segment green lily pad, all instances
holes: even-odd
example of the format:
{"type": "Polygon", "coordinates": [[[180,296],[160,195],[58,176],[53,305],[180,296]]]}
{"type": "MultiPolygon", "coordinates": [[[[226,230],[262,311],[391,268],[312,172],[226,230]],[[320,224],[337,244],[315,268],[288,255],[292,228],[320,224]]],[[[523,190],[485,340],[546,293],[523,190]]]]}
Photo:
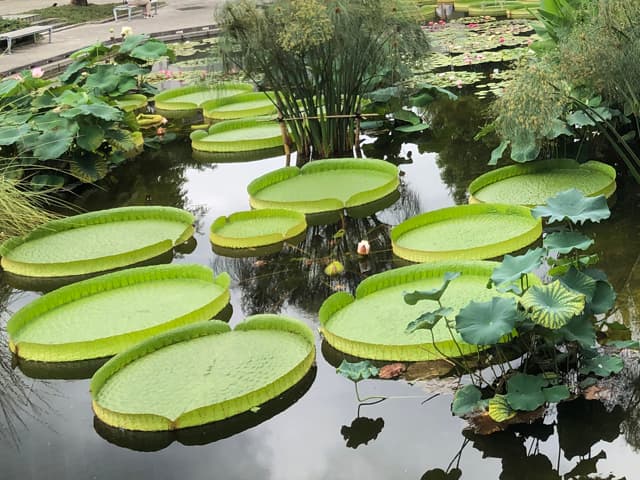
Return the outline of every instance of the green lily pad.
{"type": "Polygon", "coordinates": [[[337,373],[355,382],[377,376],[380,370],[367,360],[353,363],[343,360],[336,370],[337,373]]]}
{"type": "Polygon", "coordinates": [[[43,277],[69,276],[100,272],[122,267],[150,259],[170,250],[192,236],[194,217],[188,212],[170,207],[123,207],[83,214],[49,222],[25,236],[10,239],[0,245],[1,265],[8,272],[24,276],[43,277]]]}
{"type": "Polygon", "coordinates": [[[601,355],[584,361],[580,369],[580,373],[585,374],[593,373],[598,376],[602,377],[606,377],[614,373],[618,373],[624,368],[624,363],[621,357],[605,355],[601,355]]]}
{"type": "Polygon", "coordinates": [[[506,399],[509,404],[514,410],[531,411],[535,410],[545,403],[545,396],[541,390],[547,383],[544,378],[537,376],[518,373],[508,379],[507,384],[507,392],[506,399]]]}
{"type": "Polygon", "coordinates": [[[285,167],[266,174],[252,181],[247,188],[250,198],[250,203],[253,208],[284,208],[308,214],[327,212],[338,212],[346,209],[348,214],[357,215],[357,207],[373,202],[389,195],[396,191],[399,184],[397,166],[384,161],[373,159],[328,159],[309,162],[301,168],[293,167],[285,167]]]}
{"type": "Polygon", "coordinates": [[[566,385],[558,385],[552,387],[544,388],[542,391],[543,394],[547,403],[557,403],[564,400],[568,399],[571,395],[569,390],[566,385]]]}
{"type": "Polygon", "coordinates": [[[459,312],[456,318],[456,328],[465,342],[477,345],[492,345],[497,343],[505,336],[513,332],[515,325],[522,317],[517,307],[517,301],[513,298],[495,297],[487,302],[471,302],[459,312]]]}
{"type": "Polygon", "coordinates": [[[457,416],[463,416],[473,412],[481,408],[482,404],[482,393],[475,385],[466,385],[465,386],[457,390],[454,396],[452,407],[453,414],[457,416]]]}
{"type": "Polygon", "coordinates": [[[283,146],[282,132],[279,124],[273,120],[263,119],[244,119],[240,120],[230,120],[217,123],[211,126],[208,131],[198,130],[190,134],[193,149],[205,152],[217,152],[221,153],[259,150],[283,146]]]}
{"type": "Polygon", "coordinates": [[[580,250],[587,250],[594,242],[594,240],[579,232],[567,231],[562,232],[554,232],[547,235],[543,241],[543,246],[551,251],[553,251],[563,255],[569,253],[575,249],[580,250]]]}
{"type": "MultiPolygon", "coordinates": [[[[467,344],[443,319],[431,330],[420,329],[410,334],[405,333],[407,325],[426,311],[434,311],[439,308],[438,302],[426,299],[412,306],[403,301],[403,292],[415,290],[421,291],[441,288],[446,272],[458,271],[462,274],[450,283],[440,299],[443,308],[452,308],[454,315],[472,300],[480,301],[489,300],[495,296],[510,296],[485,287],[488,279],[497,264],[493,262],[477,261],[428,263],[399,268],[371,276],[363,281],[357,288],[355,297],[345,292],[338,292],[329,297],[322,305],[319,312],[322,333],[329,344],[337,350],[362,358],[403,361],[436,360],[444,356],[453,357],[477,352],[479,346],[467,344]],[[451,337],[453,330],[460,351],[451,337]]],[[[531,283],[539,283],[537,279],[531,276],[531,283]]]]}
{"type": "Polygon", "coordinates": [[[241,249],[279,244],[298,236],[305,232],[307,227],[304,214],[290,210],[265,209],[233,213],[232,215],[219,217],[213,222],[210,232],[210,239],[214,247],[241,249]]]}
{"type": "Polygon", "coordinates": [[[40,297],[17,312],[9,321],[7,327],[12,352],[24,359],[52,362],[81,360],[111,356],[153,335],[180,326],[211,318],[229,303],[229,276],[225,274],[215,277],[209,268],[197,265],[169,265],[130,269],[93,278],[66,286],[40,297]]]}
{"type": "Polygon", "coordinates": [[[250,84],[228,82],[224,82],[214,86],[206,85],[201,85],[180,87],[164,91],[155,96],[155,107],[158,112],[165,116],[172,118],[193,115],[197,113],[201,108],[202,104],[208,101],[250,92],[254,89],[250,84]]]}
{"type": "Polygon", "coordinates": [[[147,105],[147,96],[140,94],[129,94],[115,98],[115,102],[118,107],[126,112],[134,111],[143,108],[147,105]]]}
{"type": "Polygon", "coordinates": [[[205,118],[216,121],[223,120],[246,118],[267,115],[275,116],[277,109],[266,92],[251,92],[207,101],[202,104],[203,113],[205,118]]]}
{"type": "Polygon", "coordinates": [[[279,395],[300,381],[310,369],[315,359],[314,333],[304,324],[296,320],[276,315],[257,315],[248,318],[232,331],[226,323],[214,320],[171,330],[146,340],[113,358],[97,371],[91,382],[94,412],[102,422],[120,428],[145,431],[172,430],[199,425],[223,419],[247,411],[279,395]]]}
{"type": "Polygon", "coordinates": [[[529,312],[529,316],[534,322],[550,329],[557,329],[563,327],[575,316],[583,312],[585,305],[585,296],[581,294],[568,289],[557,280],[549,284],[541,286],[533,286],[521,297],[520,302],[529,312]]]}
{"type": "Polygon", "coordinates": [[[544,217],[548,217],[548,222],[551,223],[567,220],[573,223],[584,224],[585,221],[597,222],[609,218],[610,213],[605,196],[601,195],[595,196],[588,198],[579,190],[574,188],[559,193],[555,196],[547,200],[546,205],[536,207],[532,210],[532,214],[537,218],[544,217]]]}
{"type": "Polygon", "coordinates": [[[503,167],[482,175],[474,180],[469,187],[470,196],[469,203],[500,203],[529,206],[544,205],[548,199],[567,189],[574,188],[578,189],[588,196],[605,195],[608,199],[616,190],[616,173],[614,168],[600,162],[591,161],[581,164],[569,159],[553,159],[549,160],[531,162],[526,164],[503,167]]]}
{"type": "Polygon", "coordinates": [[[482,204],[450,207],[425,213],[411,218],[394,227],[391,233],[393,252],[400,257],[415,262],[421,262],[441,260],[479,260],[497,257],[525,247],[538,239],[542,232],[542,223],[532,217],[530,210],[526,207],[503,205],[482,204]]]}

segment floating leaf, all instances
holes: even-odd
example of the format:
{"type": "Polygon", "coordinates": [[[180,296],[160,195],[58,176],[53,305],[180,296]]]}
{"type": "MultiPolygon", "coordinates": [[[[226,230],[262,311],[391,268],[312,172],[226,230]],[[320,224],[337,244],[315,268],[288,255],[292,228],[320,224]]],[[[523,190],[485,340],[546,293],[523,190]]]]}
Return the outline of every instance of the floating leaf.
{"type": "Polygon", "coordinates": [[[560,254],[567,254],[575,249],[582,250],[588,249],[594,242],[594,240],[579,232],[570,232],[557,232],[551,233],[544,238],[543,243],[544,247],[551,251],[557,252],[560,254]]]}
{"type": "Polygon", "coordinates": [[[517,412],[511,408],[507,400],[505,395],[495,395],[489,402],[489,408],[488,410],[490,418],[496,422],[504,422],[516,416],[517,412]]]}
{"type": "Polygon", "coordinates": [[[593,373],[598,376],[602,377],[606,377],[614,373],[618,373],[624,368],[624,363],[622,359],[616,356],[602,355],[584,361],[580,369],[580,374],[586,374],[593,373]]]}
{"type": "Polygon", "coordinates": [[[567,324],[575,315],[579,315],[584,310],[585,302],[585,296],[565,288],[559,281],[555,281],[550,284],[541,286],[533,286],[521,297],[520,302],[529,312],[531,320],[547,328],[553,329],[557,329],[567,324]]]}
{"type": "Polygon", "coordinates": [[[516,300],[512,297],[495,297],[489,302],[472,302],[462,309],[456,317],[456,329],[467,343],[478,345],[491,345],[497,343],[504,336],[512,332],[516,323],[521,317],[518,311],[516,300]]]}
{"type": "Polygon", "coordinates": [[[430,330],[443,318],[451,314],[454,310],[448,307],[443,307],[431,312],[426,312],[419,316],[419,317],[408,324],[406,329],[406,333],[412,333],[420,329],[425,329],[430,330]]]}
{"type": "Polygon", "coordinates": [[[533,271],[540,266],[545,252],[543,248],[537,248],[533,250],[528,250],[525,254],[518,256],[505,255],[501,265],[494,270],[490,280],[502,290],[510,290],[509,285],[517,281],[524,275],[533,271]]]}
{"type": "Polygon", "coordinates": [[[570,393],[566,385],[558,385],[553,387],[545,388],[542,390],[546,402],[551,403],[557,403],[570,397],[570,393]]]}
{"type": "Polygon", "coordinates": [[[610,214],[605,195],[600,195],[596,197],[585,197],[582,192],[574,188],[560,193],[547,200],[546,206],[539,206],[532,209],[533,216],[537,218],[543,217],[547,217],[550,223],[567,220],[573,223],[577,223],[582,224],[586,221],[599,222],[601,220],[609,218],[610,214]]]}
{"type": "Polygon", "coordinates": [[[404,302],[410,305],[414,305],[421,300],[430,300],[437,301],[439,300],[451,281],[452,281],[460,276],[460,272],[446,272],[444,275],[444,283],[438,288],[422,291],[417,290],[413,292],[404,292],[404,302]]]}
{"type": "Polygon", "coordinates": [[[545,379],[539,376],[530,375],[519,373],[511,377],[507,382],[507,394],[505,397],[510,406],[516,410],[531,411],[535,410],[545,403],[545,397],[541,389],[547,384],[545,379]]]}
{"type": "Polygon", "coordinates": [[[343,360],[335,372],[355,382],[377,376],[380,370],[369,361],[368,360],[354,363],[343,360]]]}
{"type": "Polygon", "coordinates": [[[454,415],[461,417],[472,412],[480,409],[482,405],[482,395],[480,390],[475,386],[470,384],[458,389],[455,394],[452,405],[452,411],[454,415]]]}
{"type": "Polygon", "coordinates": [[[330,263],[325,267],[324,272],[327,276],[335,276],[339,275],[344,272],[344,267],[342,263],[336,260],[330,263]]]}

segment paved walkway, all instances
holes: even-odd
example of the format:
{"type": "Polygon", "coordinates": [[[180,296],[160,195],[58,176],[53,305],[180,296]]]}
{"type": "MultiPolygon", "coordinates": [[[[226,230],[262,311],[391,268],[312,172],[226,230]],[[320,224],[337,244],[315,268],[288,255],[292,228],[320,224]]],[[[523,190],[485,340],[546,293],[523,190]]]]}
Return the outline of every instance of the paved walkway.
{"type": "MultiPolygon", "coordinates": [[[[144,19],[139,13],[129,22],[124,14],[117,23],[112,18],[107,22],[80,25],[58,31],[54,31],[51,44],[47,43],[47,39],[42,39],[36,44],[29,44],[13,47],[11,56],[0,52],[0,76],[18,71],[22,68],[46,64],[48,59],[69,53],[97,42],[109,40],[112,35],[119,36],[123,26],[131,27],[134,33],[155,33],[166,32],[178,34],[182,31],[205,28],[213,24],[214,11],[222,0],[164,0],[164,5],[159,7],[158,15],[150,19],[144,19]]],[[[0,15],[17,14],[51,5],[53,0],[0,0],[0,15]]],[[[115,0],[90,0],[90,3],[115,3],[115,0]]],[[[65,3],[69,0],[58,0],[58,3],[65,3]]],[[[143,9],[135,9],[139,12],[143,9]]]]}

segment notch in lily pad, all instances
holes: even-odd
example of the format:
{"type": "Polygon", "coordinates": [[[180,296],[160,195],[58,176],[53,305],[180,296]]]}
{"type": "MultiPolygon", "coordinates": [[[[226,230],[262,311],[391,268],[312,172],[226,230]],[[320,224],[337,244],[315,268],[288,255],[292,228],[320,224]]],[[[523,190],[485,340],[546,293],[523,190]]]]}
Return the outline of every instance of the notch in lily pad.
{"type": "Polygon", "coordinates": [[[403,296],[405,303],[412,305],[416,305],[418,301],[425,300],[439,301],[441,297],[447,288],[451,281],[459,277],[462,274],[459,272],[446,272],[444,275],[444,282],[440,287],[433,289],[420,291],[419,289],[412,292],[405,292],[403,296]]]}
{"type": "Polygon", "coordinates": [[[532,215],[536,218],[548,218],[548,223],[561,222],[567,220],[572,223],[582,225],[585,221],[599,222],[610,217],[610,212],[605,195],[601,195],[594,197],[586,197],[581,191],[574,188],[559,193],[555,196],[547,200],[547,204],[543,206],[539,206],[532,209],[532,215]]]}

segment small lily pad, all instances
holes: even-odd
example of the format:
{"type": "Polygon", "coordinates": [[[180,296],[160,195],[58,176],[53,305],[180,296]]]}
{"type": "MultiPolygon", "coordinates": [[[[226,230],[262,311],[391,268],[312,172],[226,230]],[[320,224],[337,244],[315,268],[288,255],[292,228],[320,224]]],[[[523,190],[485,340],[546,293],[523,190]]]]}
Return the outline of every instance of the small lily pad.
{"type": "Polygon", "coordinates": [[[505,395],[496,395],[490,399],[488,406],[489,406],[488,411],[490,418],[499,423],[507,421],[515,417],[517,413],[509,404],[507,400],[505,395]]]}
{"type": "Polygon", "coordinates": [[[593,373],[598,376],[605,377],[615,373],[619,373],[624,367],[624,362],[620,357],[607,355],[602,355],[583,361],[580,369],[580,373],[585,374],[593,373]]]}
{"type": "Polygon", "coordinates": [[[482,395],[480,390],[474,385],[465,385],[465,386],[457,390],[454,397],[452,405],[452,411],[455,416],[462,416],[471,413],[482,408],[482,395]]]}
{"type": "Polygon", "coordinates": [[[535,410],[545,403],[545,396],[541,390],[547,383],[544,378],[537,376],[518,373],[508,379],[507,384],[507,392],[506,399],[509,404],[514,410],[531,411],[535,410]]]}
{"type": "Polygon", "coordinates": [[[359,362],[349,362],[344,359],[335,372],[355,382],[358,382],[362,380],[377,376],[380,370],[367,360],[359,362]]]}

